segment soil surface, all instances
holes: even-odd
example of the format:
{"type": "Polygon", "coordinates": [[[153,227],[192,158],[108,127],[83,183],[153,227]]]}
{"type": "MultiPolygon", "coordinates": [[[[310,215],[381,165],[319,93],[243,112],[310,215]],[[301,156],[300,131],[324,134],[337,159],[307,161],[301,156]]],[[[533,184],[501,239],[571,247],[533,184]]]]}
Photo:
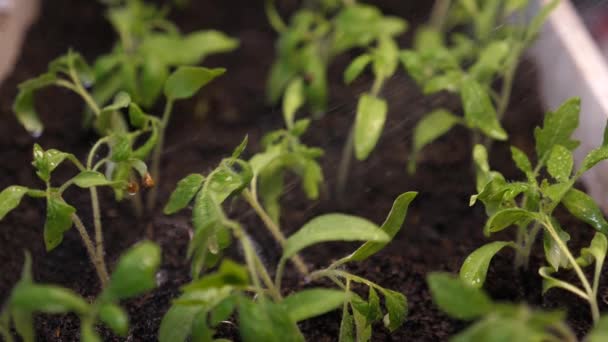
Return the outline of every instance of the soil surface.
{"type": "MultiPolygon", "coordinates": [[[[342,85],[341,74],[348,56],[339,58],[330,68],[331,88],[330,110],[313,124],[304,139],[307,144],[324,148],[327,154],[322,159],[326,183],[321,199],[313,202],[306,200],[295,181],[283,197],[282,227],[289,234],[318,214],[338,211],[360,215],[381,224],[398,194],[411,190],[421,192],[409,211],[405,226],[386,249],[367,261],[349,267],[351,271],[388,288],[405,293],[409,302],[409,315],[405,325],[390,335],[380,325],[374,330],[373,341],[442,341],[466,327],[466,323],[450,319],[433,305],[425,280],[426,274],[432,271],[457,272],[464,258],[473,250],[488,241],[482,234],[485,215],[481,207],[468,207],[468,200],[474,189],[470,157],[470,138],[464,129],[456,129],[425,150],[419,159],[418,172],[412,177],[406,173],[412,126],[425,113],[440,106],[458,111],[458,100],[445,95],[424,97],[408,77],[398,76],[390,80],[383,93],[390,103],[389,120],[377,149],[367,161],[353,164],[346,203],[337,203],[334,193],[336,169],[342,146],[354,117],[357,95],[369,87],[371,80],[365,78],[348,87],[342,85]]],[[[262,6],[249,0],[217,1],[193,1],[186,10],[174,11],[172,17],[184,32],[206,28],[218,29],[240,39],[241,45],[236,52],[208,58],[204,65],[227,67],[228,73],[207,87],[194,99],[178,103],[169,128],[159,187],[159,209],[179,180],[190,173],[208,171],[248,134],[250,142],[248,153],[259,151],[259,139],[265,132],[281,127],[280,110],[264,104],[265,79],[274,54],[275,35],[266,22],[262,6]]],[[[72,152],[82,158],[95,140],[94,132],[81,129],[81,103],[77,97],[61,89],[47,89],[37,95],[37,104],[46,128],[41,138],[32,138],[17,123],[11,110],[17,84],[44,71],[48,62],[71,47],[83,53],[89,61],[112,48],[114,33],[102,14],[102,7],[93,1],[55,0],[43,2],[42,16],[30,31],[16,70],[0,88],[0,189],[13,184],[42,187],[30,166],[32,143],[72,152]]],[[[108,260],[110,269],[122,251],[145,237],[156,240],[163,248],[163,264],[158,276],[159,288],[149,294],[124,303],[131,317],[128,341],[154,341],[163,315],[179,292],[179,286],[189,281],[185,252],[189,237],[190,212],[186,210],[169,218],[158,211],[142,219],[136,218],[128,202],[115,203],[111,193],[102,191],[103,221],[108,260]]],[[[68,232],[63,243],[50,253],[45,252],[42,236],[45,207],[44,201],[27,199],[0,223],[0,304],[7,298],[21,271],[24,249],[33,253],[35,280],[68,287],[89,298],[94,298],[99,289],[95,274],[75,230],[68,232]]],[[[530,271],[521,273],[513,271],[511,252],[503,252],[496,257],[490,269],[486,288],[496,300],[525,301],[537,307],[568,309],[570,324],[580,336],[589,329],[590,316],[586,304],[573,296],[557,290],[541,297],[541,280],[536,272],[542,260],[542,247],[539,243],[532,258],[530,271]]],[[[542,119],[542,111],[534,90],[536,85],[533,67],[525,62],[519,70],[512,101],[504,123],[514,145],[533,155],[532,130],[542,119]]],[[[255,239],[264,261],[273,266],[279,257],[279,250],[252,211],[240,202],[228,210],[233,218],[240,220],[255,239]]],[[[54,316],[46,315],[37,317],[37,333],[40,341],[73,341],[79,338],[79,320],[73,315],[54,316]]],[[[339,313],[335,312],[301,323],[301,329],[310,341],[335,341],[339,326],[339,313]]],[[[384,12],[406,18],[413,27],[427,19],[428,7],[423,1],[382,0],[377,2],[384,12]]],[[[353,244],[333,244],[308,248],[302,255],[311,267],[321,267],[353,250],[353,244]]],[[[491,160],[492,167],[502,171],[508,179],[522,178],[511,162],[507,144],[496,143],[491,160]]],[[[572,246],[583,246],[593,236],[592,229],[562,214],[562,224],[573,237],[572,246]]],[[[90,205],[86,192],[71,190],[66,199],[75,206],[87,225],[91,226],[90,205]]],[[[286,281],[286,293],[305,285],[290,269],[286,281]]],[[[57,181],[69,177],[74,171],[62,165],[53,176],[57,181]]],[[[228,325],[222,328],[222,334],[239,339],[236,330],[228,325]]],[[[106,341],[123,340],[100,328],[106,341]]],[[[287,12],[299,3],[294,0],[283,2],[287,12]]],[[[411,31],[402,38],[403,47],[411,41],[411,31]]],[[[510,238],[512,231],[497,237],[510,238]]],[[[600,287],[602,299],[607,288],[600,287]]],[[[239,259],[239,250],[230,252],[239,259]]]]}

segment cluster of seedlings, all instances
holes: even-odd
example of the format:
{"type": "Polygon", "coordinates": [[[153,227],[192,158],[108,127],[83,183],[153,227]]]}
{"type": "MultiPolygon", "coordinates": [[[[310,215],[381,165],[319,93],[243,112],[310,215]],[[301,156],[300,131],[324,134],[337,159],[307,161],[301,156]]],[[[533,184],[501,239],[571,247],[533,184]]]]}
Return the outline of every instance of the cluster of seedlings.
{"type": "MultiPolygon", "coordinates": [[[[280,226],[281,202],[287,174],[296,174],[308,199],[317,200],[324,179],[319,160],[324,150],[304,144],[301,137],[326,108],[329,96],[327,69],[335,56],[357,53],[344,71],[344,83],[350,83],[371,67],[373,86],[359,96],[355,118],[341,159],[338,195],[346,182],[351,156],[364,161],[375,148],[386,120],[388,105],[380,90],[400,67],[428,94],[444,91],[460,95],[463,117],[439,107],[421,119],[415,129],[409,170],[414,173],[417,153],[458,124],[471,129],[477,193],[471,197],[470,206],[481,201],[489,218],[483,229],[486,236],[513,226],[517,227],[516,241],[493,241],[477,249],[464,260],[459,277],[437,272],[428,276],[428,284],[435,303],[453,318],[477,321],[453,338],[457,341],[577,341],[562,312],[544,312],[522,305],[494,302],[481,290],[493,255],[507,247],[515,249],[515,265],[526,270],[534,243],[541,233],[546,263],[538,271],[543,280],[543,292],[555,288],[575,294],[588,302],[595,327],[585,340],[600,341],[608,334],[608,319],[600,314],[597,298],[601,271],[608,248],[608,223],[591,197],[573,187],[582,174],[608,157],[608,129],[602,146],[590,152],[575,172],[572,152],[579,144],[570,138],[579,121],[580,101],[573,98],[545,117],[543,126],[535,130],[536,154],[535,163],[521,150],[511,147],[513,160],[524,180],[511,181],[489,167],[488,154],[494,140],[509,139],[501,123],[509,102],[514,75],[524,50],[529,46],[558,0],[543,8],[531,21],[524,16],[527,0],[437,0],[430,23],[417,29],[413,49],[400,49],[396,39],[408,28],[403,19],[384,15],[377,7],[352,1],[326,0],[308,1],[285,22],[273,0],[265,0],[265,9],[270,24],[278,32],[277,55],[268,79],[268,99],[272,105],[282,101],[284,128],[265,134],[260,152],[244,159],[247,138],[211,172],[190,174],[181,180],[163,207],[167,216],[192,207],[193,236],[187,250],[191,277],[162,319],[158,337],[159,341],[222,341],[214,336],[220,322],[236,321],[242,341],[304,341],[298,323],[334,310],[342,309],[338,341],[371,341],[374,323],[380,322],[392,332],[407,320],[408,305],[406,296],[348,271],[348,264],[368,259],[385,247],[400,231],[416,192],[401,193],[381,227],[359,216],[331,213],[313,218],[288,237],[280,226]],[[247,227],[224,211],[226,202],[241,199],[254,212],[283,251],[278,262],[271,270],[257,252],[247,227]],[[356,251],[313,271],[299,253],[311,245],[335,241],[361,241],[356,251]],[[559,205],[597,231],[589,244],[578,253],[568,247],[569,234],[553,214],[559,205]],[[282,283],[288,263],[312,286],[286,295],[282,283]],[[223,254],[234,243],[241,247],[243,262],[232,261],[223,254]],[[561,269],[574,272],[576,284],[562,277],[561,269]],[[583,268],[595,265],[590,278],[583,268]],[[310,118],[297,118],[304,112],[312,113],[310,118]]],[[[234,50],[239,42],[217,31],[198,31],[184,35],[167,19],[165,10],[138,0],[107,0],[107,17],[119,37],[113,50],[90,65],[74,50],[52,61],[46,73],[21,84],[13,107],[18,120],[34,137],[42,134],[44,126],[35,112],[35,91],[54,85],[72,90],[84,100],[83,124],[100,136],[83,161],[71,153],[34,145],[32,164],[43,188],[13,185],[0,192],[0,220],[18,206],[24,196],[47,200],[43,237],[48,252],[62,243],[64,233],[75,226],[99,279],[100,293],[92,303],[67,288],[32,281],[31,258],[27,254],[22,276],[0,312],[0,335],[7,341],[34,341],[34,313],[75,313],[81,319],[81,341],[101,341],[95,326],[100,322],[122,337],[129,334],[129,318],[118,302],[154,290],[161,257],[160,248],[151,241],[140,242],[124,253],[112,271],[106,267],[99,187],[111,187],[117,200],[129,199],[138,216],[159,206],[154,184],[161,181],[160,161],[164,137],[175,101],[190,98],[226,70],[198,67],[206,55],[234,50]],[[90,193],[92,229],[87,229],[76,208],[65,201],[62,194],[74,186],[90,193]],[[51,183],[53,171],[63,162],[74,166],[75,174],[62,184],[51,183]],[[160,116],[147,114],[162,99],[165,109],[160,116]],[[139,188],[149,188],[144,202],[139,188]]]]}

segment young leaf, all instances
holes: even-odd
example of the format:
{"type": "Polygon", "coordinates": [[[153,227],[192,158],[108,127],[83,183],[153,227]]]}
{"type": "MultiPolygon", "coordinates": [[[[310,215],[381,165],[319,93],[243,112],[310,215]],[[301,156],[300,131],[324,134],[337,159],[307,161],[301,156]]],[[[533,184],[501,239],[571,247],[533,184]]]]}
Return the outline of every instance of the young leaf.
{"type": "Polygon", "coordinates": [[[338,342],[355,342],[354,329],[354,321],[353,317],[348,310],[348,306],[344,304],[342,315],[342,319],[341,319],[339,335],[338,342]]]}
{"type": "Polygon", "coordinates": [[[183,66],[179,68],[169,76],[165,84],[164,91],[166,97],[171,100],[177,100],[189,98],[195,94],[199,89],[224,73],[225,69],[221,68],[209,69],[201,67],[187,66],[183,66]]]}
{"type": "Polygon", "coordinates": [[[484,292],[480,289],[469,286],[461,280],[447,273],[439,273],[435,272],[427,276],[427,282],[431,292],[434,302],[445,312],[451,316],[463,320],[471,320],[486,314],[491,311],[493,304],[484,292]]]}
{"type": "Polygon", "coordinates": [[[362,241],[387,242],[391,239],[386,233],[373,223],[365,219],[354,216],[342,214],[326,214],[315,218],[306,223],[301,229],[287,239],[284,249],[282,258],[287,259],[299,252],[301,250],[311,245],[323,242],[332,241],[362,241]]]}
{"type": "Polygon", "coordinates": [[[289,129],[293,126],[295,118],[296,111],[304,104],[305,100],[305,96],[303,86],[303,81],[301,78],[297,78],[290,82],[286,89],[283,102],[283,114],[286,125],[289,129]]]}
{"type": "Polygon", "coordinates": [[[437,139],[446,133],[455,125],[462,122],[462,119],[456,116],[450,112],[444,109],[438,109],[426,115],[419,121],[414,129],[413,146],[412,156],[410,158],[408,166],[410,174],[414,172],[416,163],[416,156],[424,147],[437,139]]]}
{"type": "Polygon", "coordinates": [[[496,112],[487,91],[473,78],[467,77],[462,80],[461,95],[461,99],[465,114],[465,119],[469,125],[480,129],[483,133],[492,138],[498,140],[507,140],[507,134],[501,126],[498,120],[496,112]]]}
{"type": "MultiPolygon", "coordinates": [[[[544,234],[543,245],[545,253],[545,257],[547,261],[555,271],[558,271],[560,267],[568,267],[569,261],[567,257],[558,244],[549,233],[545,231],[544,234]]],[[[565,244],[570,240],[570,235],[565,231],[561,228],[557,220],[552,220],[554,228],[559,237],[561,241],[565,244]]]]}
{"type": "Polygon", "coordinates": [[[477,288],[481,288],[485,282],[486,277],[489,266],[492,259],[499,251],[508,246],[515,248],[515,246],[512,242],[496,241],[487,244],[477,249],[468,256],[463,263],[460,270],[460,279],[469,286],[477,288]]]}
{"type": "Polygon", "coordinates": [[[387,111],[387,105],[385,100],[369,94],[365,94],[360,97],[357,108],[357,113],[355,123],[355,132],[354,137],[355,155],[358,160],[365,160],[374,148],[378,141],[380,136],[386,119],[387,111]]]}
{"type": "Polygon", "coordinates": [[[608,146],[602,146],[589,152],[583,161],[581,169],[577,173],[581,174],[585,172],[593,167],[598,163],[604,160],[608,159],[608,146]]]}
{"type": "MultiPolygon", "coordinates": [[[[165,314],[162,319],[158,334],[158,338],[160,342],[185,342],[191,334],[193,321],[197,314],[206,309],[200,305],[185,305],[173,304],[165,314]]],[[[179,298],[181,300],[197,299],[197,293],[186,293],[179,298]]]]}
{"type": "Polygon", "coordinates": [[[549,158],[547,162],[547,170],[551,176],[559,182],[564,182],[568,180],[572,172],[573,164],[574,164],[572,154],[568,149],[560,145],[554,145],[550,153],[549,158]]]}
{"type": "Polygon", "coordinates": [[[111,298],[124,299],[139,295],[156,287],[156,273],[161,261],[161,255],[160,248],[155,244],[151,242],[140,242],[128,250],[119,260],[115,270],[112,274],[109,285],[105,291],[111,298]]]}
{"type": "Polygon", "coordinates": [[[601,271],[601,266],[606,256],[608,249],[608,239],[605,234],[599,233],[595,233],[594,237],[591,242],[589,247],[581,249],[581,256],[576,259],[577,263],[583,267],[590,265],[593,261],[597,262],[601,271]]]}
{"type": "Polygon", "coordinates": [[[249,283],[249,275],[246,268],[228,259],[224,259],[217,272],[211,273],[191,282],[181,289],[186,292],[190,291],[203,290],[210,288],[219,288],[223,286],[231,286],[235,288],[247,286],[249,283]]]}
{"type": "Polygon", "coordinates": [[[53,314],[58,313],[74,312],[78,314],[85,314],[90,311],[89,304],[81,297],[72,291],[58,286],[29,283],[19,283],[13,290],[11,294],[10,301],[11,307],[28,312],[40,312],[53,314]]]}
{"type": "Polygon", "coordinates": [[[300,341],[305,341],[297,326],[283,306],[266,300],[255,302],[247,298],[241,297],[238,306],[238,313],[241,339],[245,342],[256,342],[263,341],[267,342],[300,341]]]}
{"type": "Polygon", "coordinates": [[[35,137],[39,137],[42,133],[44,128],[35,110],[34,103],[34,92],[29,90],[21,90],[17,96],[13,105],[13,110],[20,124],[31,134],[35,137]]]}
{"type": "Polygon", "coordinates": [[[362,73],[365,68],[372,60],[371,56],[368,54],[362,54],[356,58],[351,62],[347,68],[344,73],[344,83],[349,84],[353,81],[362,73]]]}
{"type": "Polygon", "coordinates": [[[561,145],[571,151],[578,146],[578,142],[570,139],[570,137],[578,125],[580,106],[580,99],[576,98],[572,98],[561,105],[554,114],[550,112],[546,114],[542,128],[537,127],[534,132],[536,143],[536,150],[538,159],[543,160],[551,152],[551,148],[556,145],[561,145]]]}
{"type": "Polygon", "coordinates": [[[1,192],[0,193],[0,221],[11,211],[18,206],[21,201],[23,197],[27,192],[28,188],[20,186],[10,186],[1,192]]]}
{"type": "Polygon", "coordinates": [[[522,221],[527,220],[533,219],[536,217],[533,213],[521,208],[508,208],[499,211],[489,218],[484,228],[484,234],[488,235],[491,233],[501,231],[509,226],[522,221]]]}
{"type": "Polygon", "coordinates": [[[380,306],[380,301],[378,295],[376,291],[373,287],[369,287],[368,296],[368,300],[367,311],[365,314],[366,321],[370,324],[374,323],[382,318],[382,312],[380,306]]]}
{"type": "MultiPolygon", "coordinates": [[[[410,204],[418,194],[417,192],[407,192],[400,195],[394,202],[390,212],[381,227],[381,228],[389,237],[392,240],[402,226],[406,217],[408,209],[410,204]]],[[[385,247],[387,243],[370,242],[366,242],[352,254],[345,259],[348,261],[362,261],[373,255],[385,247]]]]}
{"type": "Polygon", "coordinates": [[[103,304],[99,310],[99,319],[103,322],[116,334],[120,336],[124,337],[128,334],[128,329],[129,319],[127,313],[119,306],[115,304],[111,303],[106,303],[108,304],[103,304]]]}
{"type": "Polygon", "coordinates": [[[564,195],[561,202],[571,214],[586,223],[590,225],[598,231],[604,234],[608,234],[608,224],[601,210],[592,198],[583,192],[573,188],[564,195]]]}
{"type": "Polygon", "coordinates": [[[119,92],[114,98],[113,103],[101,109],[102,112],[111,112],[119,110],[125,108],[129,106],[131,102],[131,98],[129,94],[125,92],[119,92]]]}
{"type": "Polygon", "coordinates": [[[534,181],[533,169],[530,161],[526,154],[515,146],[511,146],[511,152],[512,158],[516,165],[519,170],[520,170],[525,174],[529,181],[534,181]]]}
{"type": "Polygon", "coordinates": [[[315,288],[311,289],[306,289],[295,293],[285,298],[281,304],[285,307],[285,310],[289,315],[293,322],[298,322],[327,313],[341,306],[349,298],[348,294],[343,291],[319,288],[315,288]]]}
{"type": "MultiPolygon", "coordinates": [[[[36,334],[34,328],[35,327],[34,318],[32,313],[26,310],[14,308],[9,311],[10,312],[15,329],[24,342],[33,342],[37,340],[35,338],[36,334]]],[[[8,309],[7,312],[7,320],[6,325],[8,330],[9,325],[8,318],[8,309]]],[[[12,340],[5,336],[5,341],[12,341],[12,340]]],[[[0,323],[0,334],[2,331],[2,326],[0,323]]]]}
{"type": "Polygon", "coordinates": [[[107,179],[103,174],[96,171],[82,171],[72,179],[74,183],[79,187],[84,188],[109,185],[115,183],[107,179]]]}
{"type": "Polygon", "coordinates": [[[134,127],[138,128],[142,128],[147,120],[146,115],[143,111],[136,103],[133,102],[129,104],[129,121],[134,127]]]}
{"type": "Polygon", "coordinates": [[[385,306],[388,312],[385,316],[383,320],[385,326],[392,332],[394,331],[402,325],[407,315],[408,307],[408,303],[406,297],[401,293],[385,289],[382,290],[382,292],[385,298],[385,306]]]}
{"type": "Polygon", "coordinates": [[[203,184],[204,176],[197,174],[191,174],[179,181],[169,200],[163,210],[164,215],[169,215],[173,214],[187,206],[192,200],[203,184]]]}
{"type": "Polygon", "coordinates": [[[75,213],[76,209],[66,203],[63,199],[53,196],[49,196],[47,199],[46,219],[44,227],[44,240],[47,251],[51,251],[62,242],[64,233],[71,228],[72,224],[71,215],[75,213]]]}

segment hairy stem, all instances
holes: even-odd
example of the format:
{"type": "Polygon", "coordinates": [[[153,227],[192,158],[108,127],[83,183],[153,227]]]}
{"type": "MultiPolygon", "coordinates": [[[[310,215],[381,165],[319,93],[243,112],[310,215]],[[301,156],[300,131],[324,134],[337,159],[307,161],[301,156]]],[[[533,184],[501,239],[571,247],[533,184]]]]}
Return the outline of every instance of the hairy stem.
{"type": "Polygon", "coordinates": [[[109,281],[109,275],[102,255],[98,255],[95,250],[93,243],[84,225],[81,220],[76,214],[72,214],[71,219],[80,235],[83,242],[100,281],[102,289],[106,287],[106,286],[109,281]]]}
{"type": "MultiPolygon", "coordinates": [[[[154,180],[158,182],[160,179],[160,164],[161,156],[164,145],[165,133],[171,116],[173,105],[173,100],[167,100],[164,111],[161,121],[160,126],[161,131],[159,136],[158,141],[153,153],[151,168],[151,175],[154,180]]],[[[157,194],[157,187],[153,187],[150,191],[147,198],[146,208],[149,210],[153,209],[155,205],[157,194]]]]}
{"type": "Polygon", "coordinates": [[[537,236],[542,227],[537,221],[536,221],[529,232],[526,231],[526,227],[522,227],[521,230],[518,230],[517,241],[517,246],[520,246],[516,251],[515,261],[514,265],[516,269],[521,268],[527,270],[529,266],[529,262],[531,251],[537,236]]]}
{"type": "MultiPolygon", "coordinates": [[[[262,206],[261,206],[256,197],[254,197],[250,191],[246,189],[243,192],[243,197],[254,210],[258,216],[263,222],[271,234],[278,243],[283,247],[285,246],[286,239],[279,227],[266,212],[262,206]]],[[[299,273],[303,275],[308,275],[308,268],[299,255],[294,255],[291,259],[299,273]]]]}

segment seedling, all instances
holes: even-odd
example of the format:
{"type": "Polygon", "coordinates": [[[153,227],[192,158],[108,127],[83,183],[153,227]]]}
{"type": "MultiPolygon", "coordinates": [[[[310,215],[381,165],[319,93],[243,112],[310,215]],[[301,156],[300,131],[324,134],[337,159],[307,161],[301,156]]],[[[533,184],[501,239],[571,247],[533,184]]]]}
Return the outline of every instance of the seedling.
{"type": "Polygon", "coordinates": [[[542,8],[536,16],[527,24],[521,20],[514,24],[516,18],[525,19],[524,13],[530,1],[469,1],[463,0],[455,1],[450,8],[450,0],[437,0],[433,20],[434,26],[422,27],[416,33],[414,49],[402,52],[400,58],[405,68],[427,95],[444,91],[460,95],[464,116],[458,116],[443,107],[432,111],[420,120],[414,130],[413,149],[408,168],[411,174],[415,171],[417,154],[426,146],[445,134],[457,124],[471,129],[473,136],[473,144],[482,143],[488,148],[493,140],[507,140],[507,132],[502,128],[501,123],[511,97],[512,84],[517,67],[526,48],[530,46],[552,9],[558,4],[557,0],[542,8]],[[457,31],[448,35],[443,32],[449,32],[462,25],[471,26],[472,37],[457,31]],[[501,80],[500,92],[495,91],[492,85],[499,79],[501,80]],[[441,13],[449,13],[447,19],[441,19],[441,13]]]}
{"type": "MultiPolygon", "coordinates": [[[[246,341],[300,341],[304,338],[295,323],[343,307],[340,341],[352,341],[356,335],[357,341],[368,341],[371,336],[371,323],[383,318],[378,291],[385,297],[385,307],[388,312],[384,318],[385,325],[392,331],[404,322],[408,302],[402,294],[381,287],[370,281],[347,272],[341,267],[352,261],[362,261],[382,249],[401,228],[409,205],[417,193],[405,193],[396,200],[389,216],[381,228],[363,218],[341,214],[328,214],[314,218],[289,238],[285,238],[278,225],[278,194],[282,192],[282,174],[291,168],[296,170],[304,165],[304,190],[312,183],[305,181],[310,173],[305,170],[312,165],[317,168],[314,158],[318,153],[300,145],[296,139],[307,121],[300,121],[294,124],[295,130],[283,130],[271,133],[266,139],[267,151],[256,155],[248,162],[239,158],[245,146],[245,140],[235,151],[231,157],[223,160],[217,168],[207,175],[193,174],[181,180],[165,208],[165,213],[170,214],[184,208],[194,199],[193,213],[194,235],[188,250],[188,256],[192,258],[193,281],[182,288],[183,292],[163,319],[159,335],[160,341],[184,341],[188,338],[212,339],[216,327],[236,310],[242,339],[246,341]],[[276,270],[274,280],[256,252],[249,236],[239,223],[228,218],[221,205],[229,198],[238,196],[244,198],[258,214],[267,228],[284,249],[276,270]],[[325,269],[309,272],[306,265],[297,256],[300,251],[309,246],[327,241],[367,241],[352,254],[335,262],[325,269]],[[310,281],[327,278],[338,286],[339,290],[316,288],[301,291],[283,298],[281,283],[286,263],[290,258],[301,273],[310,281]],[[242,246],[246,267],[224,259],[216,272],[200,277],[200,267],[214,265],[221,257],[220,252],[229,245],[233,236],[242,246]],[[271,209],[268,214],[257,200],[257,182],[264,174],[281,180],[259,187],[271,209]],[[369,295],[367,301],[352,291],[354,282],[369,287],[369,295]],[[248,293],[256,295],[253,300],[248,293]]],[[[314,182],[308,192],[317,187],[314,182]]],[[[310,179],[315,181],[320,178],[316,175],[310,179]]]]}
{"type": "Polygon", "coordinates": [[[548,266],[540,267],[539,274],[544,278],[543,293],[552,288],[559,288],[572,292],[589,303],[594,323],[599,320],[597,298],[600,275],[608,247],[608,224],[597,204],[585,193],[573,187],[584,173],[603,160],[608,159],[608,139],[604,139],[603,145],[587,154],[578,171],[574,172],[572,152],[580,143],[569,138],[579,123],[580,99],[570,99],[553,113],[546,113],[543,126],[535,129],[537,163],[534,168],[525,153],[515,147],[511,147],[513,161],[526,177],[524,181],[507,182],[499,172],[490,170],[487,160],[487,152],[481,144],[474,147],[474,158],[478,169],[477,186],[478,194],[471,197],[471,205],[481,200],[489,217],[483,231],[487,236],[513,225],[518,226],[517,241],[497,241],[484,245],[472,253],[463,263],[460,273],[462,279],[475,287],[483,286],[489,264],[493,256],[504,247],[513,247],[516,252],[516,265],[526,267],[531,249],[538,234],[542,229],[545,255],[548,266]],[[597,231],[588,248],[583,248],[577,259],[567,245],[570,238],[566,228],[562,228],[554,214],[555,209],[561,204],[573,216],[593,227],[597,231]],[[576,272],[580,286],[558,279],[555,274],[561,268],[576,272]],[[590,281],[581,269],[595,263],[594,276],[590,281]],[[540,172],[544,169],[549,177],[540,172]]]}
{"type": "Polygon", "coordinates": [[[128,250],[118,261],[116,268],[109,281],[108,286],[92,303],[70,290],[56,285],[35,283],[32,276],[31,267],[31,257],[27,253],[21,279],[13,289],[7,304],[0,314],[0,334],[6,342],[15,342],[10,330],[12,320],[16,332],[24,342],[31,342],[36,341],[34,327],[34,313],[56,314],[71,312],[79,316],[81,323],[81,342],[96,342],[101,340],[94,327],[98,323],[102,323],[112,330],[115,334],[125,337],[128,333],[129,318],[126,311],[119,306],[119,301],[137,296],[149,291],[156,287],[156,273],[161,261],[161,252],[158,246],[150,242],[141,242],[128,250]]]}
{"type": "MultiPolygon", "coordinates": [[[[451,341],[467,342],[484,341],[488,342],[509,341],[564,341],[575,342],[579,340],[565,322],[565,313],[557,311],[544,311],[534,310],[523,304],[504,303],[492,301],[484,291],[467,283],[447,273],[432,273],[426,278],[434,301],[439,308],[450,316],[457,319],[476,322],[463,331],[452,337],[451,341]]],[[[592,339],[588,341],[597,341],[592,339]]]]}
{"type": "Polygon", "coordinates": [[[148,109],[156,103],[161,94],[172,69],[179,66],[191,66],[201,63],[207,55],[233,51],[238,45],[238,41],[218,31],[212,30],[195,31],[188,34],[181,34],[176,26],[166,18],[167,12],[166,8],[160,9],[152,4],[148,4],[141,0],[119,0],[106,2],[110,3],[106,15],[120,39],[111,52],[98,58],[94,64],[95,82],[92,93],[93,97],[99,104],[105,104],[121,91],[127,92],[133,96],[135,102],[148,109]]]}
{"type": "Polygon", "coordinates": [[[133,169],[140,175],[144,187],[153,185],[153,181],[147,171],[146,164],[136,157],[150,147],[145,144],[137,149],[133,150],[133,141],[144,131],[137,131],[131,134],[107,136],[99,140],[90,151],[85,164],[82,163],[72,154],[53,149],[45,150],[36,144],[33,150],[33,164],[37,175],[45,184],[44,190],[15,185],[9,187],[0,192],[0,220],[4,218],[8,213],[18,206],[24,196],[36,198],[43,198],[47,201],[46,220],[44,227],[44,240],[47,251],[51,251],[61,243],[65,232],[75,225],[98,275],[102,288],[106,288],[109,278],[104,258],[103,236],[100,205],[96,188],[100,186],[107,186],[112,188],[118,193],[128,192],[135,193],[139,187],[138,183],[134,181],[117,174],[123,170],[127,171],[123,173],[127,178],[133,169]],[[63,198],[64,192],[74,185],[90,190],[95,236],[92,240],[75,208],[66,202],[63,198]],[[58,187],[52,185],[51,178],[53,171],[66,160],[79,171],[76,175],[58,187]],[[107,156],[94,163],[94,159],[100,152],[100,148],[105,145],[111,146],[107,156]],[[113,176],[108,177],[99,171],[108,164],[112,164],[113,173],[106,169],[106,173],[113,176]]]}
{"type": "Polygon", "coordinates": [[[336,56],[354,48],[364,48],[365,52],[353,60],[344,73],[344,80],[347,84],[356,79],[370,63],[375,78],[370,91],[361,95],[358,102],[356,119],[350,131],[339,168],[339,194],[343,191],[353,150],[357,160],[365,160],[377,144],[382,131],[388,110],[386,100],[381,97],[381,90],[385,81],[394,75],[399,61],[399,50],[395,38],[406,30],[406,22],[398,17],[384,16],[375,6],[346,2],[342,3],[322,1],[310,8],[302,8],[292,16],[289,27],[283,23],[270,0],[265,3],[269,20],[280,34],[277,46],[277,59],[273,65],[268,83],[268,91],[270,103],[276,103],[283,95],[283,112],[288,128],[292,126],[297,109],[307,104],[314,113],[322,113],[326,110],[328,94],[327,77],[327,67],[336,56]]]}

